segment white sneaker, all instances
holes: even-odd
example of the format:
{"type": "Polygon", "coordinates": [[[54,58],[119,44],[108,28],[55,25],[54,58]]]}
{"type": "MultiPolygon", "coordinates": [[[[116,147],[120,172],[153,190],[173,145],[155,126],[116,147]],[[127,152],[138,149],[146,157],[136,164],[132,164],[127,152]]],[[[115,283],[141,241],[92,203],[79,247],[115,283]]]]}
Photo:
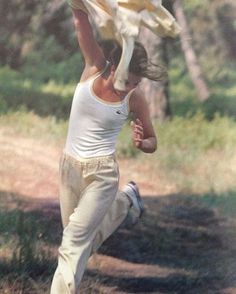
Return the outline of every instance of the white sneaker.
{"type": "Polygon", "coordinates": [[[145,209],[144,206],[143,202],[140,195],[138,187],[136,183],[132,181],[131,181],[124,187],[123,191],[128,197],[131,202],[131,207],[135,209],[137,213],[137,217],[140,219],[145,209]]]}

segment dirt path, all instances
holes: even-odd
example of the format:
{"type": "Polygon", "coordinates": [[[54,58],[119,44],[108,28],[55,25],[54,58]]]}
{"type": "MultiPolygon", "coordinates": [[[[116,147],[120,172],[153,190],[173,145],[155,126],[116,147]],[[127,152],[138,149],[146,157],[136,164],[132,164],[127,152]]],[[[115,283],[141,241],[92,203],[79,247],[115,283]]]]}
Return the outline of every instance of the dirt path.
{"type": "MultiPolygon", "coordinates": [[[[236,263],[235,259],[236,247],[236,225],[234,220],[224,218],[215,211],[204,206],[193,199],[192,195],[185,195],[175,194],[175,187],[171,186],[159,176],[154,174],[150,166],[134,160],[120,160],[121,180],[121,185],[131,179],[135,179],[139,184],[148,211],[142,221],[131,230],[124,227],[119,229],[102,247],[98,254],[91,258],[82,287],[82,293],[124,294],[129,293],[156,293],[203,294],[207,293],[236,294],[236,263]]],[[[0,177],[0,191],[15,193],[23,196],[32,207],[39,205],[47,210],[52,204],[58,212],[58,168],[61,146],[51,146],[36,140],[19,137],[13,138],[0,135],[0,150],[1,154],[0,177]]]]}

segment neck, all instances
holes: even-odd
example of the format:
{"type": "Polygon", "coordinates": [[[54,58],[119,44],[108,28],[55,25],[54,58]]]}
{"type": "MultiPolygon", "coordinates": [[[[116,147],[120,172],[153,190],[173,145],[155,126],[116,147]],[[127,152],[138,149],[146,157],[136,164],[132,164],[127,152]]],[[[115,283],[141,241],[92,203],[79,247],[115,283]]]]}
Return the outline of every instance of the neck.
{"type": "Polygon", "coordinates": [[[96,81],[95,80],[94,87],[95,92],[99,97],[103,97],[104,99],[105,100],[114,102],[122,100],[127,94],[126,92],[122,92],[118,91],[114,88],[114,75],[112,71],[108,70],[96,81]]]}

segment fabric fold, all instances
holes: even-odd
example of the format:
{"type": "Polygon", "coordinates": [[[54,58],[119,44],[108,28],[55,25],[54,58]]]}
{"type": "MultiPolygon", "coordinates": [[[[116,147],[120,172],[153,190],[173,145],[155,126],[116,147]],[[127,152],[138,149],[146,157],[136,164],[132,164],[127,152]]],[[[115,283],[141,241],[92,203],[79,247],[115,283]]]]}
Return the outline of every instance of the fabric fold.
{"type": "Polygon", "coordinates": [[[103,39],[112,39],[117,40],[122,47],[122,54],[120,62],[116,70],[115,77],[115,83],[114,85],[116,89],[121,91],[125,90],[125,83],[128,77],[128,70],[134,47],[135,40],[137,40],[141,26],[145,26],[155,34],[160,37],[175,37],[180,33],[180,28],[174,17],[169,12],[169,11],[162,6],[162,1],[159,0],[155,6],[150,0],[67,0],[70,6],[75,9],[81,9],[87,13],[91,18],[100,32],[103,39]]]}

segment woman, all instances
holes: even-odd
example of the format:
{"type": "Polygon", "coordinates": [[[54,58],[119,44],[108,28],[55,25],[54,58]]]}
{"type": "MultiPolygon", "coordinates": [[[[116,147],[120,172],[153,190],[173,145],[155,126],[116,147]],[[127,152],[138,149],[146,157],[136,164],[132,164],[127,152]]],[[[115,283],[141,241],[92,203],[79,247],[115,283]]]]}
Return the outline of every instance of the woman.
{"type": "Polygon", "coordinates": [[[157,149],[157,139],[150,118],[147,104],[138,86],[143,76],[153,79],[158,79],[148,68],[146,51],[141,44],[136,44],[130,65],[128,78],[125,91],[117,91],[114,87],[114,74],[121,55],[121,48],[118,46],[113,49],[109,57],[109,62],[105,59],[103,51],[93,36],[92,29],[87,14],[81,10],[72,9],[78,41],[85,61],[85,67],[74,95],[70,117],[68,133],[65,150],[60,163],[60,200],[62,219],[64,228],[62,242],[59,251],[58,266],[53,279],[51,290],[51,294],[79,293],[79,286],[89,257],[101,244],[125,219],[130,209],[135,213],[137,218],[141,216],[144,208],[139,194],[137,185],[133,182],[129,182],[122,191],[118,192],[119,173],[115,155],[115,144],[117,136],[129,113],[133,112],[136,119],[132,124],[133,140],[135,146],[144,152],[151,153],[157,149]]]}

